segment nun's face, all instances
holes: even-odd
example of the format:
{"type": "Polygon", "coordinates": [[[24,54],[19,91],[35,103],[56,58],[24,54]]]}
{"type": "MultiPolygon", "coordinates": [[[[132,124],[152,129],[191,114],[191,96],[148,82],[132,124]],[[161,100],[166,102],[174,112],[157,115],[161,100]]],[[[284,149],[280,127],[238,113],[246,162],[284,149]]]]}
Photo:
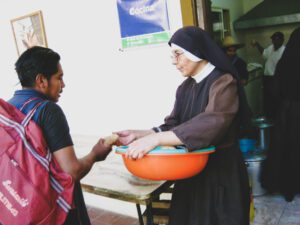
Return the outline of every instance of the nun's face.
{"type": "Polygon", "coordinates": [[[188,77],[197,74],[197,73],[199,69],[199,62],[195,62],[189,59],[185,56],[183,51],[179,50],[173,50],[172,53],[172,62],[181,73],[184,77],[188,77]]]}

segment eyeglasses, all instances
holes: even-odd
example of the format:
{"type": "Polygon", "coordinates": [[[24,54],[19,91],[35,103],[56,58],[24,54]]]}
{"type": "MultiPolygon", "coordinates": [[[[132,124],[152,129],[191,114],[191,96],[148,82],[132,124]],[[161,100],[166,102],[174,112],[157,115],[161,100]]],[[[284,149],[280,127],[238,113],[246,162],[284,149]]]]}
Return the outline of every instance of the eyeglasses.
{"type": "Polygon", "coordinates": [[[180,50],[175,50],[173,51],[172,52],[171,58],[173,62],[174,61],[176,60],[177,61],[181,54],[182,55],[184,52],[180,50]]]}

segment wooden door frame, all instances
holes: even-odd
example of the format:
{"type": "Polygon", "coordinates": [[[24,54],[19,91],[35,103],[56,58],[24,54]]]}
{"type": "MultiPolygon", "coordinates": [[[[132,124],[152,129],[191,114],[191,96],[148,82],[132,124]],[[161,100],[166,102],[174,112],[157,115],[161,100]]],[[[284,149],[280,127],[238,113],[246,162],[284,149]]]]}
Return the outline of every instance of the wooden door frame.
{"type": "Polygon", "coordinates": [[[211,0],[180,0],[181,4],[181,8],[182,16],[183,26],[187,26],[191,25],[198,26],[207,31],[210,33],[212,32],[211,11],[211,0]]]}

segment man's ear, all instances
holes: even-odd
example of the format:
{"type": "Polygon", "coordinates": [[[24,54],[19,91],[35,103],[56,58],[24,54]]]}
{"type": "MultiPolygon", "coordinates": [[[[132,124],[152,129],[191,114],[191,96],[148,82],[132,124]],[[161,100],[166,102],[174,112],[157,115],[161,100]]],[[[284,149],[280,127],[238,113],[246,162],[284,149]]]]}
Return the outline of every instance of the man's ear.
{"type": "Polygon", "coordinates": [[[48,87],[48,81],[46,77],[42,74],[39,73],[36,77],[35,83],[36,81],[36,87],[40,89],[43,89],[48,87]]]}

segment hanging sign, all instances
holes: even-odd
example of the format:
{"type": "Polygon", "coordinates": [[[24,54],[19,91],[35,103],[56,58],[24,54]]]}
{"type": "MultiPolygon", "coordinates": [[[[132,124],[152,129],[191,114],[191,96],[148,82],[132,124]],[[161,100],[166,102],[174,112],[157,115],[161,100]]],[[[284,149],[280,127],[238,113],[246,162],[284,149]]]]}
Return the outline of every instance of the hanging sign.
{"type": "Polygon", "coordinates": [[[117,4],[119,17],[120,27],[122,42],[122,48],[124,49],[128,48],[155,44],[167,42],[170,38],[170,29],[169,25],[167,5],[166,0],[117,0],[117,4]]]}

